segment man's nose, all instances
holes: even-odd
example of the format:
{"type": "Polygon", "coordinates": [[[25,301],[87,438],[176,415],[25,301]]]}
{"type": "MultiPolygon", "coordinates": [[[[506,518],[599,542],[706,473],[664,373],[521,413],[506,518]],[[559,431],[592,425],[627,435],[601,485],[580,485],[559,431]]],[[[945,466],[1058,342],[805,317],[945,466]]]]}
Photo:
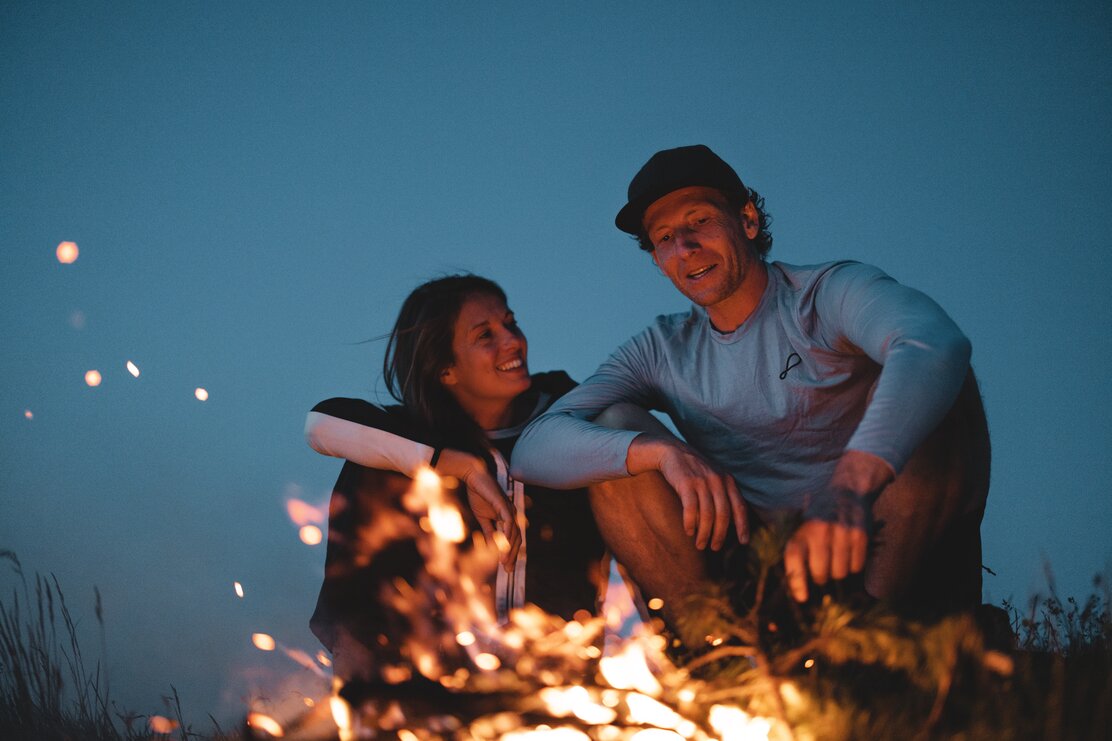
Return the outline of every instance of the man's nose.
{"type": "Polygon", "coordinates": [[[678,248],[682,249],[691,250],[697,249],[701,246],[697,238],[697,233],[693,230],[685,227],[681,227],[674,232],[674,239],[678,248]]]}

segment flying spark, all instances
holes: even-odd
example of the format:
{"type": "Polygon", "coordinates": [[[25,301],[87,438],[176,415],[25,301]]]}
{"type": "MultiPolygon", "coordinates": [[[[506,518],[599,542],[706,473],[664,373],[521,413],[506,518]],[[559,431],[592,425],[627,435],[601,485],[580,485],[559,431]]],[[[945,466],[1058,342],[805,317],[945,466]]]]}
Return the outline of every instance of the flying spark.
{"type": "Polygon", "coordinates": [[[34,415],[29,409],[24,411],[24,417],[29,420],[32,420],[34,415]]]}
{"type": "Polygon", "coordinates": [[[199,387],[195,389],[194,395],[197,399],[201,401],[207,401],[209,397],[209,394],[206,389],[199,387]]]}
{"type": "Polygon", "coordinates": [[[248,715],[247,722],[248,726],[259,729],[272,737],[278,738],[283,737],[284,731],[281,725],[274,719],[264,714],[256,712],[252,712],[248,715]]]}
{"type": "Polygon", "coordinates": [[[93,387],[99,386],[102,380],[102,376],[98,370],[93,369],[86,372],[85,375],[85,381],[88,386],[93,387]]]}
{"type": "Polygon", "coordinates": [[[138,378],[140,374],[139,368],[129,359],[126,364],[127,370],[133,377],[138,378]]]}
{"type": "Polygon", "coordinates": [[[275,649],[276,645],[274,638],[267,634],[263,633],[254,633],[252,636],[252,641],[256,648],[263,651],[272,651],[275,649]]]}
{"type": "Polygon", "coordinates": [[[152,715],[148,720],[148,724],[152,732],[159,734],[171,734],[179,725],[177,721],[158,715],[152,715]]]}
{"type": "Polygon", "coordinates": [[[305,525],[299,529],[299,538],[306,544],[312,546],[318,545],[322,542],[323,536],[321,529],[314,525],[305,525]]]}
{"type": "Polygon", "coordinates": [[[244,598],[244,591],[243,587],[241,583],[235,580],[234,584],[234,588],[236,595],[240,598],[244,598]]]}
{"type": "Polygon", "coordinates": [[[63,264],[71,264],[77,260],[79,253],[78,245],[71,241],[63,241],[57,246],[56,255],[59,262],[63,264]]]}

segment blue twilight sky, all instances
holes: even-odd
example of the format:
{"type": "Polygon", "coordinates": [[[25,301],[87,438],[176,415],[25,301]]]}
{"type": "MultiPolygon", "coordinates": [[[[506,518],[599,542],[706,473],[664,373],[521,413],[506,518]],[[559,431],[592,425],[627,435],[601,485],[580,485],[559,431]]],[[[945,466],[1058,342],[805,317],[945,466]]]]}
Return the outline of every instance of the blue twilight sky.
{"type": "Polygon", "coordinates": [[[103,593],[110,678],[121,703],[143,712],[160,711],[159,694],[176,685],[189,717],[233,717],[247,692],[296,669],[289,661],[251,649],[249,633],[264,630],[290,646],[318,650],[307,626],[322,568],[323,548],[302,545],[283,508],[289,495],[323,503],[340,465],[311,453],[301,438],[304,414],[317,400],[338,394],[377,398],[382,342],[360,343],[387,331],[402,298],[415,283],[446,271],[469,269],[502,282],[530,339],[533,370],[563,368],[583,379],[615,346],[660,313],[682,310],[686,302],[612,223],[631,175],[657,149],[699,142],[709,144],[763,194],[775,219],[773,258],[799,264],[847,257],[873,263],[937,299],[971,337],[994,436],[993,486],[984,525],[986,599],[1020,599],[1045,586],[1044,558],[1053,566],[1062,593],[1082,595],[1112,557],[1109,410],[1112,188],[1112,7],[1106,2],[1013,2],[1003,2],[599,3],[2,3],[0,20],[0,549],[16,550],[27,569],[57,573],[74,610],[92,626],[92,586],[103,593]],[[62,266],[53,253],[63,239],[79,244],[80,259],[62,266]],[[103,373],[99,388],[85,386],[88,369],[103,373]],[[246,599],[235,598],[231,581],[244,582],[246,599]]]}

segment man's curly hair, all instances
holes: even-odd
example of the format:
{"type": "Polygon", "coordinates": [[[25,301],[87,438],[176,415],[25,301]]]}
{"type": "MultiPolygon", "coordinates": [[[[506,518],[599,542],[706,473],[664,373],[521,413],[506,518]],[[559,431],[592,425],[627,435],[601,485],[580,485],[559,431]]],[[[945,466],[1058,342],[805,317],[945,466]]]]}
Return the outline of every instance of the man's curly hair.
{"type": "MultiPolygon", "coordinates": [[[[764,199],[755,189],[747,188],[743,191],[721,192],[726,200],[726,206],[729,213],[737,215],[750,200],[757,210],[759,218],[759,230],[757,236],[752,240],[752,244],[758,256],[763,259],[771,250],[773,238],[770,228],[772,217],[764,208],[764,199]]],[[[641,231],[635,238],[641,250],[652,253],[655,247],[645,232],[641,231]]]]}

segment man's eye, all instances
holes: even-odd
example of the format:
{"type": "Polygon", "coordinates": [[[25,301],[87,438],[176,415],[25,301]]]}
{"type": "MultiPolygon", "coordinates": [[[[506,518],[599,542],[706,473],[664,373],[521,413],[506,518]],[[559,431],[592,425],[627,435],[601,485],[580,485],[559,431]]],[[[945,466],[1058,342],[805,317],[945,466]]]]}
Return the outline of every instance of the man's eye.
{"type": "Polygon", "coordinates": [[[710,220],[708,216],[700,216],[695,219],[695,223],[701,225],[706,223],[710,220]]]}
{"type": "Polygon", "coordinates": [[[671,240],[672,236],[670,233],[660,235],[657,239],[658,244],[667,242],[671,240]]]}

